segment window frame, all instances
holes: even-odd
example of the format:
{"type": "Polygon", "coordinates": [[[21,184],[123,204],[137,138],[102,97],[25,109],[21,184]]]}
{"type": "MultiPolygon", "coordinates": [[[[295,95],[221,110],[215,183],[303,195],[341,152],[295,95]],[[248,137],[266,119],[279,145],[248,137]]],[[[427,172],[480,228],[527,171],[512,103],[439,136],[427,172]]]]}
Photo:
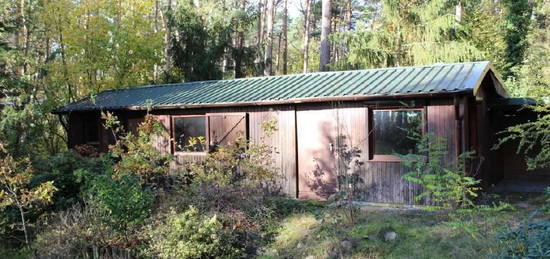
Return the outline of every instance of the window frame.
{"type": "Polygon", "coordinates": [[[209,150],[208,146],[209,140],[209,123],[208,116],[204,114],[196,114],[192,115],[172,115],[170,119],[170,129],[171,144],[172,154],[177,155],[206,155],[209,150]],[[205,119],[205,137],[206,145],[203,151],[177,151],[176,146],[176,138],[175,134],[176,132],[175,123],[175,119],[180,118],[196,118],[199,117],[205,119]]]}
{"type": "Polygon", "coordinates": [[[421,123],[421,134],[425,135],[427,131],[427,116],[427,111],[425,106],[420,106],[418,107],[383,107],[369,108],[367,113],[368,115],[367,121],[368,125],[367,129],[368,139],[368,148],[367,146],[368,154],[368,160],[375,162],[401,162],[404,160],[394,155],[374,155],[375,144],[374,117],[373,115],[375,111],[420,111],[421,123]]]}

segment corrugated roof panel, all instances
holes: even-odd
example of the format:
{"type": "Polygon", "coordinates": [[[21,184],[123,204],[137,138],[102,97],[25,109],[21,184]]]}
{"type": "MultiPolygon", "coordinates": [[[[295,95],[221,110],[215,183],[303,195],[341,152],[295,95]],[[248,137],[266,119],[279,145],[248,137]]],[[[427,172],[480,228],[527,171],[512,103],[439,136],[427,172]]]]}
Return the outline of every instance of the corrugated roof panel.
{"type": "Polygon", "coordinates": [[[89,98],[58,108],[56,112],[64,112],[80,110],[115,109],[128,107],[137,108],[145,108],[150,99],[154,108],[180,107],[198,105],[202,106],[262,103],[269,103],[274,101],[287,102],[314,100],[354,96],[364,97],[375,96],[402,95],[472,91],[485,75],[490,68],[490,62],[476,62],[445,64],[438,64],[426,66],[331,72],[225,80],[194,82],[164,85],[146,86],[117,90],[110,90],[99,93],[92,102],[89,98]]]}

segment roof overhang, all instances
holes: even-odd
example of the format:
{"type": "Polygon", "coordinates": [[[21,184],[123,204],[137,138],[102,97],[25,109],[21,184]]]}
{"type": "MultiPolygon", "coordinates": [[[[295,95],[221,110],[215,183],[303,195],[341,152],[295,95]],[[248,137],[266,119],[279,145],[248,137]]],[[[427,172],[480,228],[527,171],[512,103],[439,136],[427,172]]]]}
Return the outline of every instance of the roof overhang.
{"type": "Polygon", "coordinates": [[[378,100],[412,99],[417,98],[428,98],[447,97],[462,94],[471,93],[471,89],[469,90],[452,91],[446,92],[422,93],[411,94],[389,95],[375,95],[353,96],[324,97],[306,98],[302,98],[283,100],[256,101],[252,102],[231,102],[219,103],[197,104],[173,105],[151,106],[147,107],[139,106],[102,107],[98,106],[92,109],[65,111],[61,110],[54,110],[52,114],[65,114],[73,112],[99,111],[104,110],[121,110],[136,111],[157,110],[184,109],[216,108],[227,107],[259,106],[280,105],[286,105],[312,103],[333,102],[367,101],[378,100]]]}

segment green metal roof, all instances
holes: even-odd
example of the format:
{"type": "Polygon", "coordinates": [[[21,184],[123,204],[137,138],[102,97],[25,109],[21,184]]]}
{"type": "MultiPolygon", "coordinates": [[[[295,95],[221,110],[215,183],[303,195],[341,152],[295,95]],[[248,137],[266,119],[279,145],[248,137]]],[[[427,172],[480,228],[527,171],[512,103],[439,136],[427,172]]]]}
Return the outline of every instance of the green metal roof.
{"type": "MultiPolygon", "coordinates": [[[[192,82],[162,85],[143,86],[117,90],[109,90],[101,92],[92,100],[87,98],[56,109],[55,113],[105,109],[144,109],[150,104],[153,109],[172,108],[183,108],[217,106],[257,105],[268,104],[347,100],[357,100],[371,98],[375,98],[424,95],[448,93],[471,92],[475,94],[487,72],[493,69],[489,61],[477,62],[427,65],[429,66],[403,67],[350,71],[328,72],[225,80],[192,82]]],[[[497,93],[506,94],[497,81],[497,93]]]]}

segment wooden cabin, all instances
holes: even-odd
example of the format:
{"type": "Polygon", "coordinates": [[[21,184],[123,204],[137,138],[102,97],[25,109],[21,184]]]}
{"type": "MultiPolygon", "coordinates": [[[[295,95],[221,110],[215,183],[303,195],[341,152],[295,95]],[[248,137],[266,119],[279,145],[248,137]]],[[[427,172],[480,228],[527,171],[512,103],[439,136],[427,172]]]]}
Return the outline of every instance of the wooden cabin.
{"type": "Polygon", "coordinates": [[[143,119],[148,109],[173,137],[158,141],[157,148],[176,156],[175,168],[190,160],[200,161],[207,153],[209,148],[196,148],[192,150],[183,148],[190,137],[205,137],[209,145],[230,144],[240,134],[252,142],[269,144],[278,151],[273,155],[280,175],[280,185],[288,195],[302,199],[325,199],[336,191],[338,170],[335,148],[342,145],[359,149],[362,166],[358,170],[362,180],[360,200],[366,202],[416,204],[414,197],[422,191],[420,187],[401,178],[408,170],[394,154],[412,152],[415,143],[406,137],[402,129],[417,127],[420,121],[422,134],[428,133],[445,138],[449,150],[444,162],[451,164],[456,163],[459,153],[476,150],[480,171],[476,174],[486,186],[503,178],[502,161],[497,152],[489,152],[496,138],[490,113],[490,104],[507,99],[507,94],[489,62],[471,62],[411,67],[402,67],[353,71],[330,72],[145,86],[100,92],[93,100],[86,99],[58,108],[55,112],[66,119],[70,147],[82,144],[94,145],[103,152],[113,140],[111,135],[101,127],[100,111],[112,111],[128,130],[134,130],[143,119]],[[265,122],[273,122],[277,130],[274,135],[268,135],[261,129],[265,122]]]}

